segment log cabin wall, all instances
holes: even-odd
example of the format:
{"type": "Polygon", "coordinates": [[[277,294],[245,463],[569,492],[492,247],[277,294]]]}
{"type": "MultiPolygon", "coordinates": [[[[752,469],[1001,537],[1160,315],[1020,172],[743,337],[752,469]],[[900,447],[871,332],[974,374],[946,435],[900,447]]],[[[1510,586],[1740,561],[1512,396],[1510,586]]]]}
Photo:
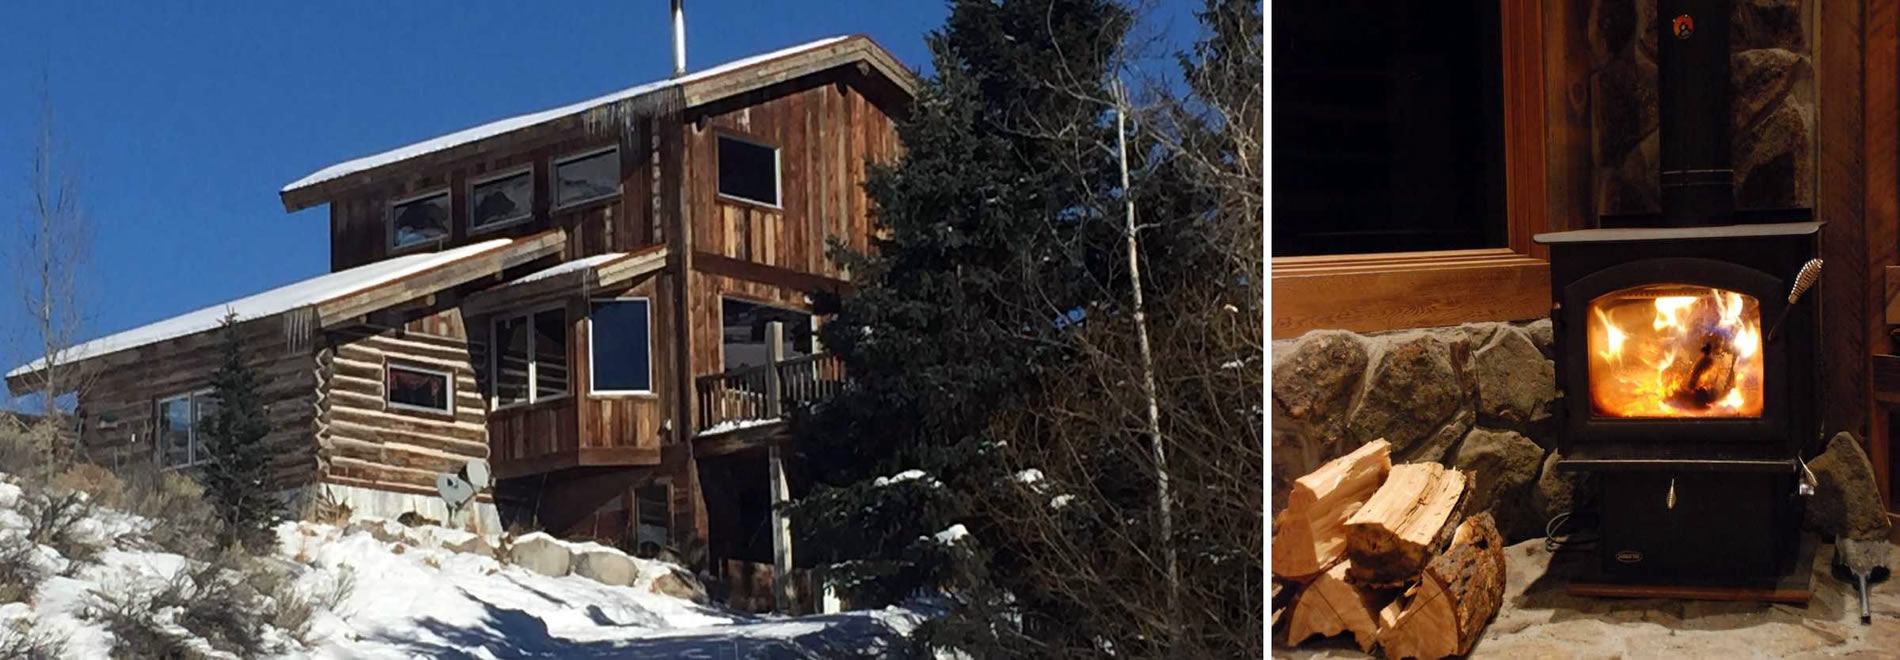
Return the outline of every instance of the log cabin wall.
{"type": "Polygon", "coordinates": [[[383,181],[356,189],[330,202],[332,270],[337,271],[412,252],[445,249],[500,237],[521,237],[556,226],[568,231],[567,259],[615,251],[632,251],[664,241],[652,201],[657,174],[649,124],[642,122],[624,142],[612,135],[589,132],[579,121],[567,121],[567,129],[536,143],[500,148],[447,165],[390,176],[383,181]],[[619,145],[621,193],[614,197],[557,208],[551,206],[550,178],[555,160],[619,145]],[[532,217],[524,221],[470,232],[469,182],[524,167],[531,168],[534,189],[532,217]],[[450,235],[439,243],[426,243],[391,251],[388,218],[390,202],[445,189],[450,193],[450,235]]]}
{"type": "MultiPolygon", "coordinates": [[[[161,399],[210,388],[211,376],[221,360],[222,332],[211,330],[135,348],[96,362],[96,377],[79,397],[79,413],[86,421],[82,442],[91,461],[115,468],[156,458],[157,404],[161,399]]],[[[289,488],[307,484],[319,476],[311,439],[315,417],[317,365],[310,349],[295,350],[286,338],[281,315],[243,322],[239,328],[249,364],[257,370],[272,429],[265,441],[273,450],[272,476],[275,487],[289,488]]]]}
{"type": "Polygon", "coordinates": [[[326,393],[319,406],[324,421],[315,444],[328,482],[433,496],[437,474],[456,470],[470,460],[489,458],[485,421],[486,406],[477,381],[459,312],[449,310],[408,322],[403,328],[377,331],[355,330],[330,333],[328,345],[318,353],[326,393]],[[385,394],[386,367],[392,363],[446,372],[453,378],[451,412],[445,413],[391,407],[385,394]]]}
{"type": "Polygon", "coordinates": [[[867,249],[871,228],[869,202],[863,187],[867,161],[889,162],[899,153],[892,110],[865,93],[858,74],[848,68],[836,70],[690,110],[687,116],[687,202],[691,210],[693,248],[697,251],[807,273],[842,279],[845,271],[826,256],[827,240],[836,238],[859,250],[867,249]],[[780,203],[776,208],[718,194],[718,139],[721,135],[779,149],[780,203]]]}

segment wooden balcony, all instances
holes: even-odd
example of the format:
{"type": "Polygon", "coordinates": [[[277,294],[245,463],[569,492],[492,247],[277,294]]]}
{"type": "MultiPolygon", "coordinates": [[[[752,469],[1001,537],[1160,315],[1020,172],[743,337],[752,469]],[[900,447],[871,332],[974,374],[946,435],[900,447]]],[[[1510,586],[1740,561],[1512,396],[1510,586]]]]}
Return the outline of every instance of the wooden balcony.
{"type": "Polygon", "coordinates": [[[832,354],[816,353],[697,377],[695,382],[698,399],[699,435],[706,436],[777,423],[786,411],[820,402],[836,395],[844,384],[842,361],[832,354]]]}

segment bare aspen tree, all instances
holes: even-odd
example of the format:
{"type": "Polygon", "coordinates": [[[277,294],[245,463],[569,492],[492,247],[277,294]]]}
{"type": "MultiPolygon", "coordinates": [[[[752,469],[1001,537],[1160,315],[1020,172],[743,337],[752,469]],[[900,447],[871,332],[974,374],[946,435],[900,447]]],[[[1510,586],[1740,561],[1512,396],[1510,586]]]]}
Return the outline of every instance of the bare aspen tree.
{"type": "Polygon", "coordinates": [[[86,259],[88,239],[76,173],[62,157],[64,151],[58,141],[50,92],[43,88],[40,97],[40,115],[31,153],[28,205],[19,220],[22,258],[16,259],[25,307],[37,336],[35,369],[24,377],[39,397],[45,446],[52,467],[67,464],[73,457],[77,439],[72,428],[62,422],[60,396],[82,390],[88,378],[70,354],[80,331],[82,308],[78,303],[77,276],[86,259]]]}

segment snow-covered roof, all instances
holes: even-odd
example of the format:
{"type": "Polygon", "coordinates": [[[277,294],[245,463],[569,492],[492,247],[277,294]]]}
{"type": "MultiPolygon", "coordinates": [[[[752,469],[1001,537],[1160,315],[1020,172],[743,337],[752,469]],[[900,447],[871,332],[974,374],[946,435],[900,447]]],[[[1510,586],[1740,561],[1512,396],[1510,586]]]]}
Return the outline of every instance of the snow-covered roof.
{"type": "MultiPolygon", "coordinates": [[[[331,300],[425,271],[434,267],[510,244],[515,239],[499,238],[439,252],[409,254],[307,279],[235,300],[206,307],[195,311],[78,344],[64,353],[62,359],[69,362],[91,358],[217,328],[229,311],[246,320],[264,317],[331,300]]],[[[43,358],[15,368],[7,373],[8,379],[30,373],[43,367],[43,358]]]]}
{"type": "Polygon", "coordinates": [[[506,133],[533,125],[540,124],[683,84],[729,72],[766,61],[830,45],[849,37],[835,36],[730,62],[679,77],[641,84],[595,98],[547,110],[502,119],[387,151],[335,164],[312,173],[283,187],[280,192],[285,192],[506,133]]]}
{"type": "Polygon", "coordinates": [[[508,282],[503,286],[509,286],[529,283],[568,273],[580,271],[626,256],[627,253],[611,252],[581,258],[561,263],[546,269],[525,275],[508,282]]]}

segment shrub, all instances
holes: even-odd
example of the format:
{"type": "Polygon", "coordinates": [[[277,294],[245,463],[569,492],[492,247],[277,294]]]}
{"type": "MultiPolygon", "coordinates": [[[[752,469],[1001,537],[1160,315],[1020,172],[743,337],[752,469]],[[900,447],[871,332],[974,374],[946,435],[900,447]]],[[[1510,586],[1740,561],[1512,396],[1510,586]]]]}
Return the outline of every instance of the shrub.
{"type": "Polygon", "coordinates": [[[145,589],[124,589],[116,593],[94,592],[101,606],[92,610],[118,638],[112,653],[114,658],[185,657],[195,655],[188,637],[201,638],[215,650],[246,658],[281,653],[284,645],[273,640],[268,631],[275,627],[300,643],[305,642],[313,615],[323,603],[347,597],[336,594],[353,586],[353,576],[311,597],[298,592],[288,569],[247,555],[237,546],[231,546],[195,569],[182,570],[161,586],[145,589]]]}
{"type": "Polygon", "coordinates": [[[129,511],[153,521],[154,525],[146,535],[152,544],[165,551],[200,560],[213,559],[221,523],[215,512],[205,500],[203,488],[187,474],[181,471],[160,469],[148,460],[121,469],[120,475],[126,483],[125,492],[129,511]]]}
{"type": "Polygon", "coordinates": [[[76,565],[95,561],[103,545],[101,540],[81,529],[80,523],[92,515],[95,508],[89,496],[82,492],[68,490],[34,489],[24,493],[19,502],[19,512],[28,519],[27,541],[51,548],[76,565]]]}
{"type": "Polygon", "coordinates": [[[50,485],[55,489],[88,493],[98,505],[121,510],[126,508],[125,488],[123,482],[108,469],[92,463],[76,463],[52,479],[50,485]]]}
{"type": "MultiPolygon", "coordinates": [[[[22,535],[15,534],[0,538],[0,604],[26,601],[31,597],[46,576],[32,560],[34,545],[22,535]]],[[[0,657],[8,657],[1,653],[0,657]]]]}
{"type": "Polygon", "coordinates": [[[53,631],[37,628],[31,618],[20,618],[7,625],[0,625],[0,658],[12,658],[24,660],[50,660],[64,656],[66,639],[53,631]]]}

